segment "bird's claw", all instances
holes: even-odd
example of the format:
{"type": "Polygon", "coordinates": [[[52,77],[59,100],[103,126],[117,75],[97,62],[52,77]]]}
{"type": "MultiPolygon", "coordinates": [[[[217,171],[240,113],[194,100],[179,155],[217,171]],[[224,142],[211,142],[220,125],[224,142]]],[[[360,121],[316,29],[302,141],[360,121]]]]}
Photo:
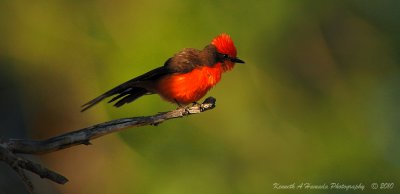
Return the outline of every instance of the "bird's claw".
{"type": "Polygon", "coordinates": [[[192,102],[191,104],[184,107],[179,104],[178,105],[177,109],[181,109],[184,108],[187,113],[197,112],[196,111],[197,108],[197,111],[200,110],[200,112],[204,112],[206,110],[211,109],[215,107],[216,99],[212,97],[208,97],[201,103],[196,102],[192,102]]]}

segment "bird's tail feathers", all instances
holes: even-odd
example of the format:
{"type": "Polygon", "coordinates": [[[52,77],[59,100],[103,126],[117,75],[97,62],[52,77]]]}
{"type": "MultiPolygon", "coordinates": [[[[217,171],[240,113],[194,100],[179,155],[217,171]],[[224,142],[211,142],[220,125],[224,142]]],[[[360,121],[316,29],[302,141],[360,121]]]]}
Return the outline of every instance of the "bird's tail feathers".
{"type": "Polygon", "coordinates": [[[119,107],[126,103],[127,103],[131,102],[144,95],[148,93],[147,89],[140,87],[125,87],[127,86],[123,84],[121,85],[116,87],[108,91],[101,95],[82,105],[82,109],[81,112],[83,112],[95,105],[104,99],[111,96],[117,95],[108,102],[109,103],[114,102],[112,101],[118,100],[114,105],[114,106],[119,107]]]}
{"type": "Polygon", "coordinates": [[[129,103],[144,95],[148,93],[148,91],[144,88],[136,87],[132,87],[134,88],[129,88],[128,90],[121,93],[117,96],[111,99],[108,103],[110,103],[116,100],[118,100],[114,105],[115,107],[119,107],[127,103],[129,103]]]}

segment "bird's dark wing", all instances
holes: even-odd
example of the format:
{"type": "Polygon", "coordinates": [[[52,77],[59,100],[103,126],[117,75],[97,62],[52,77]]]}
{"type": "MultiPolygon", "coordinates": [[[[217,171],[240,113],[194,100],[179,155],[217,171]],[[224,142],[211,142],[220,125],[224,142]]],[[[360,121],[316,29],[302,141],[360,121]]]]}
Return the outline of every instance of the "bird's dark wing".
{"type": "MultiPolygon", "coordinates": [[[[156,80],[161,77],[167,74],[173,73],[172,72],[172,70],[167,67],[165,65],[160,67],[159,67],[148,72],[132,79],[122,84],[121,85],[129,83],[139,82],[152,80],[156,80]]],[[[166,62],[167,63],[169,60],[166,61],[166,62]]]]}
{"type": "Polygon", "coordinates": [[[202,65],[202,61],[200,57],[201,55],[200,56],[201,51],[191,48],[185,48],[185,49],[179,52],[172,57],[172,58],[168,59],[164,65],[170,71],[174,73],[187,73],[191,71],[195,68],[202,65]]]}
{"type": "Polygon", "coordinates": [[[110,100],[109,103],[118,100],[114,106],[119,107],[126,103],[131,102],[144,95],[150,93],[146,88],[142,87],[141,83],[148,81],[155,80],[167,74],[171,73],[171,71],[168,67],[164,65],[164,66],[154,69],[144,74],[134,78],[110,90],[88,102],[81,107],[84,108],[80,111],[82,112],[88,109],[101,101],[106,98],[111,96],[118,95],[110,100]]]}

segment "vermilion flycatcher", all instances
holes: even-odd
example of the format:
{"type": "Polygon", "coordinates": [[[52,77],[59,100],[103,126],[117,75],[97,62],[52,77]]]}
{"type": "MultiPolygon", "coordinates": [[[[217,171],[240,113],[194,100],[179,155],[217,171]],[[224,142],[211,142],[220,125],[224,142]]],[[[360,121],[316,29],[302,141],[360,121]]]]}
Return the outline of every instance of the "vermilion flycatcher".
{"type": "Polygon", "coordinates": [[[159,67],[126,82],[108,91],[96,98],[83,105],[82,111],[84,111],[106,98],[112,96],[117,95],[110,100],[109,103],[118,100],[114,106],[119,107],[127,103],[129,103],[146,94],[158,94],[164,99],[171,102],[176,103],[180,106],[189,104],[197,101],[203,97],[210,89],[220,81],[222,73],[230,70],[234,67],[235,63],[243,63],[245,62],[236,57],[237,53],[235,46],[229,35],[223,33],[212,40],[211,44],[207,45],[203,50],[199,50],[191,48],[186,48],[176,54],[165,62],[163,66],[159,67]]]}

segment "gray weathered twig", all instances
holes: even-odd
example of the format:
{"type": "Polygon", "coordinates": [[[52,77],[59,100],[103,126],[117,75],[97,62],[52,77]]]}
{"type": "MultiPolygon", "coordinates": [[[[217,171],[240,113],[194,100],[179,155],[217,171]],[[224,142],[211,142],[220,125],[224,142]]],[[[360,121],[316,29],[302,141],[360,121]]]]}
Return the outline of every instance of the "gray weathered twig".
{"type": "Polygon", "coordinates": [[[81,144],[90,145],[90,140],[131,127],[138,127],[148,125],[157,125],[167,120],[187,116],[193,114],[197,114],[214,108],[216,100],[212,97],[208,97],[202,104],[194,104],[190,106],[180,108],[168,112],[164,112],[151,116],[134,117],[114,120],[67,133],[44,140],[36,140],[16,139],[0,140],[0,159],[12,167],[21,177],[30,190],[33,191],[33,186],[29,180],[21,170],[24,169],[32,172],[43,178],[46,178],[60,184],[65,184],[68,180],[64,177],[29,160],[17,156],[16,153],[33,154],[42,154],[56,151],[81,144]]]}

